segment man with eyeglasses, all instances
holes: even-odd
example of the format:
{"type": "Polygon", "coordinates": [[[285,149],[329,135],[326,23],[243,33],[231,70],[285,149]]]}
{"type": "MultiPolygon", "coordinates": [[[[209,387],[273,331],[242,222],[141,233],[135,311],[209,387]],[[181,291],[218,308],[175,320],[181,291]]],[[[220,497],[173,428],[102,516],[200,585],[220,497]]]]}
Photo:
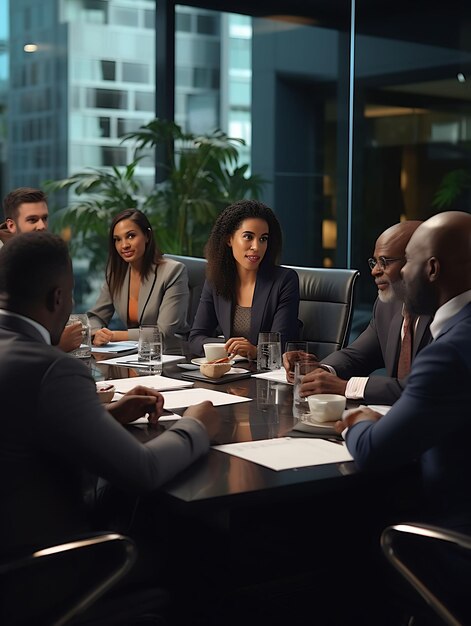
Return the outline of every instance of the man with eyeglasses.
{"type": "MultiPolygon", "coordinates": [[[[320,393],[335,393],[343,395],[350,399],[363,400],[370,404],[392,404],[399,398],[406,383],[411,361],[420,350],[431,341],[429,329],[430,317],[424,315],[411,320],[404,307],[404,292],[401,270],[405,262],[405,248],[421,221],[405,221],[390,227],[380,235],[376,242],[373,257],[367,260],[378,290],[378,298],[373,309],[373,315],[369,325],[361,335],[349,346],[328,356],[317,369],[305,376],[300,391],[304,396],[320,393]],[[386,368],[386,376],[371,375],[375,370],[386,368]]],[[[290,370],[290,353],[284,356],[285,369],[290,370]]]]}

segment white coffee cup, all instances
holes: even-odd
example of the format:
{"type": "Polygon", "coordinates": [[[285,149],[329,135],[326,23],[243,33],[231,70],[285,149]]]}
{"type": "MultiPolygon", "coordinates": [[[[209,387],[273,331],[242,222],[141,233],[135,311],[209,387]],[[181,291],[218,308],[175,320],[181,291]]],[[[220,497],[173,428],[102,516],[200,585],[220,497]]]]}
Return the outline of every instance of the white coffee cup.
{"type": "Polygon", "coordinates": [[[346,397],[341,395],[333,394],[314,394],[307,397],[310,412],[306,419],[320,422],[326,422],[335,421],[341,419],[344,410],[346,405],[346,397]]]}
{"type": "Polygon", "coordinates": [[[225,348],[225,343],[207,343],[203,345],[205,356],[207,361],[211,361],[227,357],[227,352],[225,348]]]}

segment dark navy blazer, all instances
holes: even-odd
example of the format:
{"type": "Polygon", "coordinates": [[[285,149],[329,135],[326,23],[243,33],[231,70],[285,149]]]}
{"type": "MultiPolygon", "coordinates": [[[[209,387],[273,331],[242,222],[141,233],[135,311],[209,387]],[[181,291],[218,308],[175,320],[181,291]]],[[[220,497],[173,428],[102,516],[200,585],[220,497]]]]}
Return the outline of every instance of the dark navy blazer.
{"type": "Polygon", "coordinates": [[[443,519],[453,519],[453,525],[471,531],[471,466],[469,450],[471,433],[471,302],[457,314],[449,320],[436,340],[422,350],[414,362],[404,392],[388,413],[377,422],[367,421],[357,423],[347,432],[347,445],[358,466],[365,469],[378,469],[395,467],[416,459],[420,460],[424,488],[430,502],[443,519]]]}
{"type": "MultiPolygon", "coordinates": [[[[300,298],[298,275],[294,270],[279,266],[265,268],[261,267],[257,273],[257,279],[253,297],[250,332],[247,338],[254,346],[258,344],[258,333],[272,331],[281,333],[282,351],[284,351],[286,341],[298,339],[302,324],[298,319],[299,302],[300,298]]],[[[217,294],[214,288],[207,280],[204,285],[198,308],[189,338],[189,347],[192,354],[203,355],[203,344],[216,339],[219,328],[226,341],[232,336],[233,303],[217,294]]]]}

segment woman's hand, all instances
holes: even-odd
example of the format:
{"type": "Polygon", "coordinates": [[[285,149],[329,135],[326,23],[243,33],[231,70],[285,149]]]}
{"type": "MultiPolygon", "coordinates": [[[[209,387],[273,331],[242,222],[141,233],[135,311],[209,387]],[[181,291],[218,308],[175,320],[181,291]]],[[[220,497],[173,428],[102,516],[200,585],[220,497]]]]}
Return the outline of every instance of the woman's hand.
{"type": "Polygon", "coordinates": [[[231,338],[225,343],[225,348],[229,356],[234,355],[232,356],[238,355],[254,360],[256,359],[257,355],[257,347],[250,343],[247,338],[241,337],[234,337],[236,338],[231,338]]]}
{"type": "Polygon", "coordinates": [[[97,330],[93,338],[93,345],[100,346],[105,345],[111,341],[113,341],[113,337],[114,333],[105,327],[101,329],[97,330]]]}
{"type": "Polygon", "coordinates": [[[152,424],[157,423],[159,418],[162,414],[164,401],[163,396],[156,390],[140,385],[127,392],[120,400],[106,405],[107,410],[116,420],[122,424],[128,424],[148,413],[148,421],[152,424]]]}

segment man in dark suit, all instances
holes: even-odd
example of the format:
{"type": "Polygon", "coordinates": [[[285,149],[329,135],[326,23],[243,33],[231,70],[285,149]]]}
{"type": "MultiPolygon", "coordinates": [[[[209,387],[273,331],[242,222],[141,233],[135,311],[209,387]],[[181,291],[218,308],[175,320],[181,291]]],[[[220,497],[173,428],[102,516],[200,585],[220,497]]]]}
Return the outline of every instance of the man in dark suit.
{"type": "Polygon", "coordinates": [[[434,340],[415,358],[407,384],[400,398],[384,417],[368,408],[351,410],[337,426],[339,432],[347,427],[346,439],[347,445],[357,464],[362,468],[372,470],[397,467],[416,459],[420,460],[424,493],[427,497],[429,518],[459,530],[471,532],[471,465],[469,461],[471,387],[471,214],[453,211],[436,215],[425,222],[417,229],[406,248],[406,263],[402,270],[405,289],[405,303],[409,310],[417,314],[434,316],[430,329],[434,340]]]}
{"type": "Polygon", "coordinates": [[[77,359],[55,348],[72,308],[73,274],[66,244],[57,236],[42,232],[21,234],[10,240],[0,251],[0,387],[2,391],[0,454],[0,498],[3,513],[0,517],[0,554],[5,555],[56,543],[92,528],[90,513],[83,502],[82,485],[83,469],[102,477],[121,490],[136,494],[151,492],[209,450],[209,438],[215,434],[219,419],[210,402],[190,407],[184,417],[162,435],[143,445],[121,426],[148,412],[154,422],[161,415],[163,402],[161,394],[144,387],[137,387],[112,406],[113,416],[99,402],[94,381],[88,368],[77,359]]]}
{"type": "MultiPolygon", "coordinates": [[[[406,221],[392,226],[382,233],[376,242],[373,256],[369,261],[371,272],[378,289],[378,298],[374,306],[373,315],[368,327],[352,344],[341,350],[333,353],[324,359],[320,367],[305,376],[301,389],[301,395],[308,395],[320,393],[334,393],[344,395],[350,399],[363,400],[371,404],[393,404],[400,396],[407,381],[408,367],[398,370],[404,328],[405,312],[403,304],[403,291],[400,273],[405,261],[405,247],[421,221],[406,221]],[[374,370],[386,368],[386,376],[372,375],[374,370]]],[[[412,321],[412,342],[410,360],[426,345],[430,342],[429,323],[431,318],[422,315],[412,321]]],[[[285,366],[289,363],[285,355],[285,366]]]]}

